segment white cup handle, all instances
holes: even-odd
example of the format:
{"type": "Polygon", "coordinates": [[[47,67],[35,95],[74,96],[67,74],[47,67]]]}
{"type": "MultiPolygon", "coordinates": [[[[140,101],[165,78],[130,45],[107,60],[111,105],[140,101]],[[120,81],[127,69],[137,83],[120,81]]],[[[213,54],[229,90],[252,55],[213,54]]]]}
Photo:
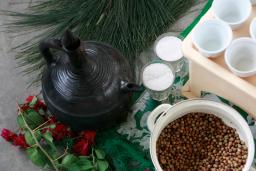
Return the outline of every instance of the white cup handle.
{"type": "Polygon", "coordinates": [[[169,110],[172,106],[173,105],[167,104],[162,104],[160,105],[153,110],[149,115],[147,119],[147,126],[150,132],[152,132],[154,128],[155,124],[157,120],[161,115],[169,110]]]}

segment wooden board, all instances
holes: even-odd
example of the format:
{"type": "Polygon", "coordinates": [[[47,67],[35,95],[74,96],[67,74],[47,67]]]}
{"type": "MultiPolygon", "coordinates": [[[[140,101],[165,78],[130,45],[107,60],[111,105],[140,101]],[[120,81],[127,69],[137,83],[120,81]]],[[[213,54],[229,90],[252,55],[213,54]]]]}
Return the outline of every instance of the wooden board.
{"type": "MultiPolygon", "coordinates": [[[[189,97],[196,97],[200,96],[200,91],[208,91],[223,97],[229,100],[242,108],[256,118],[256,75],[251,77],[241,78],[235,75],[230,71],[225,63],[224,58],[224,54],[222,54],[216,58],[207,58],[201,55],[193,45],[192,41],[192,37],[193,29],[190,34],[184,39],[183,44],[183,52],[185,57],[189,59],[190,63],[190,79],[184,89],[183,94],[189,97]]],[[[241,37],[250,37],[249,30],[250,23],[253,18],[256,17],[256,7],[254,6],[250,17],[243,26],[233,32],[234,39],[241,37]]],[[[209,11],[204,15],[200,21],[201,22],[205,20],[214,18],[210,8],[209,11]]]]}

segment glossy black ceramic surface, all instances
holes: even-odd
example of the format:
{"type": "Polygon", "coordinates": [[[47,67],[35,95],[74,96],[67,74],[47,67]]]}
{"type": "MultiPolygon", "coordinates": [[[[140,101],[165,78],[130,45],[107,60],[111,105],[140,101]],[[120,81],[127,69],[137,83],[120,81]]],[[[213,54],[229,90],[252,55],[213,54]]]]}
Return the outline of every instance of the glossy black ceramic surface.
{"type": "Polygon", "coordinates": [[[117,50],[110,46],[102,43],[90,41],[81,41],[77,38],[73,36],[71,32],[67,31],[61,40],[55,39],[48,39],[40,44],[40,50],[47,62],[47,68],[43,74],[42,83],[42,88],[44,99],[51,113],[57,117],[61,121],[68,124],[74,129],[78,130],[89,129],[101,129],[115,125],[125,119],[130,106],[131,98],[131,92],[139,90],[138,86],[132,83],[133,82],[131,69],[127,61],[117,50]],[[50,48],[59,50],[54,57],[50,51],[50,48]]]}

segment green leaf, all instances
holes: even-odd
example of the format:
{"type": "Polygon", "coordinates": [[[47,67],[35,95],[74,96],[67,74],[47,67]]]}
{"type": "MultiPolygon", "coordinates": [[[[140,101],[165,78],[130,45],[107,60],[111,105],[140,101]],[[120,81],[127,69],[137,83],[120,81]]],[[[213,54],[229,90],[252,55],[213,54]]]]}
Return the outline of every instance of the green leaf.
{"type": "Polygon", "coordinates": [[[81,171],[81,169],[77,164],[73,164],[68,167],[68,171],[81,171]]]}
{"type": "Polygon", "coordinates": [[[34,107],[38,100],[36,96],[34,96],[32,100],[29,104],[29,107],[32,107],[30,108],[34,107]]]}
{"type": "Polygon", "coordinates": [[[60,154],[59,153],[56,148],[53,148],[49,145],[45,145],[44,148],[46,152],[50,155],[52,159],[54,159],[58,158],[60,154]]]}
{"type": "Polygon", "coordinates": [[[99,171],[106,171],[108,169],[109,165],[107,161],[103,160],[97,160],[97,164],[99,171]]]}
{"type": "Polygon", "coordinates": [[[60,141],[56,141],[55,143],[58,147],[59,146],[66,148],[72,149],[72,147],[74,143],[74,139],[72,138],[66,138],[60,141]]]}
{"type": "Polygon", "coordinates": [[[53,138],[51,132],[47,131],[47,132],[43,134],[43,136],[47,142],[51,142],[52,143],[53,142],[53,138]]]}
{"type": "Polygon", "coordinates": [[[86,159],[87,160],[92,159],[92,158],[91,154],[90,156],[79,156],[79,159],[86,159]]]}
{"type": "Polygon", "coordinates": [[[44,167],[49,161],[45,155],[41,152],[41,150],[36,147],[32,147],[34,148],[28,148],[26,151],[29,158],[34,164],[40,167],[44,167]]]}
{"type": "Polygon", "coordinates": [[[29,131],[25,131],[25,139],[28,145],[32,146],[33,145],[36,143],[32,135],[29,131]]]}
{"type": "Polygon", "coordinates": [[[50,126],[49,124],[49,128],[54,129],[55,129],[56,125],[55,124],[51,124],[50,126]]]}
{"type": "Polygon", "coordinates": [[[77,159],[77,157],[72,154],[67,154],[62,160],[61,164],[64,166],[68,167],[70,164],[74,163],[77,159]]]}
{"type": "Polygon", "coordinates": [[[42,134],[40,130],[36,130],[38,131],[34,132],[35,136],[38,141],[40,141],[42,137],[42,134]]]}
{"type": "Polygon", "coordinates": [[[82,171],[96,171],[95,167],[93,165],[91,166],[83,166],[81,167],[82,171]]]}
{"type": "Polygon", "coordinates": [[[25,126],[26,128],[25,123],[21,114],[19,115],[18,115],[17,119],[17,123],[20,128],[25,128],[25,126]]]}
{"type": "Polygon", "coordinates": [[[94,167],[91,162],[89,165],[89,163],[85,163],[85,164],[81,166],[81,169],[84,171],[94,168],[94,167]]]}
{"type": "Polygon", "coordinates": [[[100,159],[104,159],[105,157],[105,152],[104,151],[99,149],[95,149],[95,153],[97,158],[100,159]]]}
{"type": "Polygon", "coordinates": [[[80,158],[79,156],[79,160],[77,162],[78,165],[80,166],[81,170],[86,170],[90,169],[94,167],[91,161],[85,158],[80,158]]]}
{"type": "Polygon", "coordinates": [[[53,142],[53,138],[51,132],[47,131],[47,132],[43,134],[43,136],[47,144],[51,146],[51,148],[55,149],[53,150],[57,150],[57,149],[53,142]]]}
{"type": "Polygon", "coordinates": [[[45,111],[43,109],[39,109],[38,112],[40,115],[45,115],[45,111]]]}
{"type": "Polygon", "coordinates": [[[40,125],[44,123],[44,118],[34,110],[26,110],[28,111],[24,112],[24,115],[23,115],[25,119],[25,120],[30,128],[33,129],[34,129],[40,125]]]}

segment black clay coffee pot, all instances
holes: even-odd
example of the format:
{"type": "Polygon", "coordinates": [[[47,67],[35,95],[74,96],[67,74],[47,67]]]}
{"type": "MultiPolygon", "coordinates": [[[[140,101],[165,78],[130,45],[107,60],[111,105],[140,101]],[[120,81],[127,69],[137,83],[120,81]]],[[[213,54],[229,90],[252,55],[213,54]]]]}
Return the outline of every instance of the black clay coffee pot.
{"type": "Polygon", "coordinates": [[[44,100],[48,107],[49,111],[61,121],[69,125],[75,130],[92,129],[101,129],[115,125],[126,118],[131,102],[131,93],[139,90],[139,87],[133,82],[131,69],[126,59],[121,55],[119,51],[106,44],[92,41],[81,41],[69,31],[66,31],[62,39],[49,39],[40,43],[40,51],[47,63],[47,67],[43,73],[42,82],[42,89],[44,100]],[[50,51],[50,49],[58,50],[54,55],[50,51]]]}

